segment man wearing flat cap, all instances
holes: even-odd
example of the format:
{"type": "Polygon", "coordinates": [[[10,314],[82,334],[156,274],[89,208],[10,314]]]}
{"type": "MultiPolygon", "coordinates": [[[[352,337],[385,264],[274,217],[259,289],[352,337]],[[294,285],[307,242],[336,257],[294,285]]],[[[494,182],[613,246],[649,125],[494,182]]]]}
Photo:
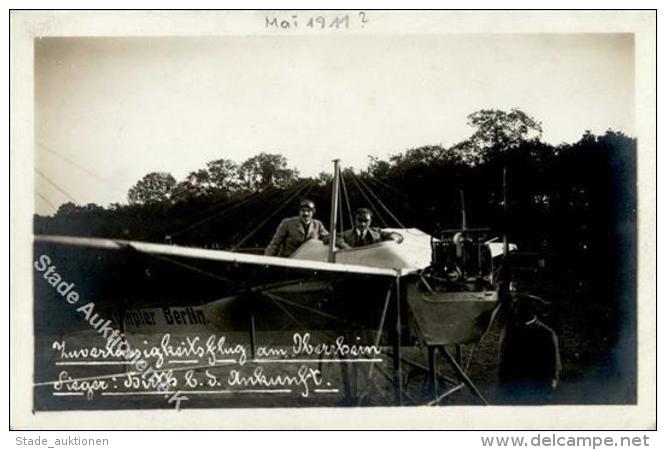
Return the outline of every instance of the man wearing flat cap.
{"type": "Polygon", "coordinates": [[[318,220],[314,219],[315,205],[313,201],[308,199],[303,199],[299,205],[299,215],[295,217],[285,218],[279,225],[273,237],[263,253],[268,256],[277,256],[288,257],[292,255],[296,249],[306,241],[312,239],[319,239],[327,243],[329,234],[323,224],[318,220]]]}

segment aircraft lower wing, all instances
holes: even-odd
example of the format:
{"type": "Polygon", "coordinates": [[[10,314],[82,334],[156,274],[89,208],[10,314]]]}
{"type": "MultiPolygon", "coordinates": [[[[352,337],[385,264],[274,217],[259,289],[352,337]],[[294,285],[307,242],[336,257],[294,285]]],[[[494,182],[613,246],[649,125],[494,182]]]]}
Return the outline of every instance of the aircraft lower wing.
{"type": "Polygon", "coordinates": [[[238,253],[226,251],[195,248],[135,241],[75,237],[65,236],[46,236],[35,236],[35,243],[73,246],[114,250],[132,249],[138,252],[153,255],[158,255],[166,257],[176,257],[229,263],[276,267],[340,273],[352,273],[374,275],[393,276],[400,275],[395,270],[357,265],[333,263],[268,256],[238,253]]]}
{"type": "Polygon", "coordinates": [[[175,307],[175,315],[164,309],[164,317],[186,315],[185,322],[191,322],[201,308],[205,308],[206,321],[219,319],[218,328],[232,329],[238,322],[246,329],[249,314],[257,314],[259,324],[269,328],[284,326],[285,308],[301,311],[297,316],[309,326],[316,326],[320,315],[316,311],[332,317],[346,317],[350,322],[374,324],[387,290],[400,271],[383,268],[265,256],[133,241],[63,236],[34,236],[34,276],[36,332],[60,332],[71,324],[73,306],[67,304],[66,295],[73,290],[85,301],[92,301],[109,314],[132,314],[124,319],[129,325],[142,322],[145,311],[175,307]]]}

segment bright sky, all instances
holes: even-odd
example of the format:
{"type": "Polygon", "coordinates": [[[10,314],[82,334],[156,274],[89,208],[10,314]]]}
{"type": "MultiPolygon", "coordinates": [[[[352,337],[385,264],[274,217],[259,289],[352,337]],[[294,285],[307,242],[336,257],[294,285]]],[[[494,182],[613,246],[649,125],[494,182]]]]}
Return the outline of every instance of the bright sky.
{"type": "Polygon", "coordinates": [[[552,143],[575,142],[587,128],[598,134],[610,128],[634,135],[634,42],[630,34],[488,35],[256,37],[212,38],[49,38],[35,41],[36,155],[37,213],[48,213],[71,197],[79,204],[125,202],[127,189],[149,171],[167,171],[179,179],[213,159],[226,158],[240,162],[260,152],[281,153],[305,176],[331,170],[331,159],[341,158],[344,166],[366,167],[369,155],[385,156],[419,146],[433,144],[452,145],[471,135],[465,116],[482,108],[519,108],[543,123],[544,140],[552,143]]]}

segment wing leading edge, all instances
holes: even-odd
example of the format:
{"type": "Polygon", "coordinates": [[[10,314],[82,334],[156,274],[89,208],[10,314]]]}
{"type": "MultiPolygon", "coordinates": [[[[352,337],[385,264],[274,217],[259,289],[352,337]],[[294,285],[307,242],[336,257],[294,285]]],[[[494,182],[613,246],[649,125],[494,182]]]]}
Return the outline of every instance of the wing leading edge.
{"type": "Polygon", "coordinates": [[[316,271],[385,276],[395,277],[401,275],[401,270],[365,266],[359,265],[334,263],[239,253],[227,251],[196,248],[136,241],[51,235],[35,235],[35,242],[111,250],[131,249],[144,254],[185,258],[222,262],[233,264],[245,264],[257,266],[278,267],[316,271]]]}

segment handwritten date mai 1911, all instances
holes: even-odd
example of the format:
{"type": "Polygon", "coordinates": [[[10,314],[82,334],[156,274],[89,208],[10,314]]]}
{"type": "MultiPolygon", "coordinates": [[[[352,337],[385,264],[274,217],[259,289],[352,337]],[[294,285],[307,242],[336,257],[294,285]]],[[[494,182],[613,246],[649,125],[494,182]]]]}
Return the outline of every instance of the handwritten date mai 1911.
{"type": "Polygon", "coordinates": [[[301,16],[294,14],[286,16],[265,16],[265,28],[277,30],[286,30],[304,28],[306,29],[319,30],[329,29],[338,30],[363,29],[368,22],[367,16],[365,12],[361,11],[356,14],[316,15],[317,16],[309,15],[301,16]]]}

